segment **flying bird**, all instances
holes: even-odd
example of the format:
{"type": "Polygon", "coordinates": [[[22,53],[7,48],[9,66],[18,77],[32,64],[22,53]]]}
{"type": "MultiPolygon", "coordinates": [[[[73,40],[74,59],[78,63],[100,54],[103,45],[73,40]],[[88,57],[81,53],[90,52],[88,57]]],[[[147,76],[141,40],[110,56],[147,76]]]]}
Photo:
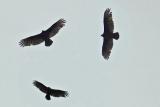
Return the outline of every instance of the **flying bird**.
{"type": "Polygon", "coordinates": [[[45,42],[45,46],[49,47],[50,46],[51,46],[53,42],[50,38],[56,35],[63,26],[65,25],[66,21],[63,19],[59,19],[58,21],[54,23],[51,27],[44,31],[42,30],[43,31],[39,34],[32,36],[22,39],[19,43],[20,46],[23,47],[33,45],[37,45],[43,42],[45,42]]]}
{"type": "Polygon", "coordinates": [[[101,35],[103,38],[102,54],[102,55],[104,58],[105,59],[109,59],[109,55],[110,56],[113,45],[113,39],[118,40],[119,38],[119,33],[117,32],[114,33],[113,30],[114,32],[114,22],[113,22],[111,9],[107,8],[104,13],[103,24],[104,22],[104,31],[102,35],[101,35]]]}
{"type": "Polygon", "coordinates": [[[35,81],[34,80],[33,85],[39,89],[41,91],[46,94],[45,98],[48,100],[51,100],[50,96],[57,97],[67,97],[69,95],[67,91],[57,90],[59,89],[53,89],[49,87],[48,87],[41,83],[37,81],[35,81]]]}

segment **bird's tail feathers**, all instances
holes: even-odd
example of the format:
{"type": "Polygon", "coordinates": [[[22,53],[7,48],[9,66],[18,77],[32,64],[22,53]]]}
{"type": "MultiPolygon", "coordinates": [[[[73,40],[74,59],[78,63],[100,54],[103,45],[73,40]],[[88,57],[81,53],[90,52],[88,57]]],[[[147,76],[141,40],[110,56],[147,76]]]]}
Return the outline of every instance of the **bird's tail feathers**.
{"type": "Polygon", "coordinates": [[[49,94],[48,94],[44,97],[48,100],[50,100],[51,99],[49,94]]]}
{"type": "Polygon", "coordinates": [[[117,32],[113,34],[113,38],[116,40],[120,39],[119,38],[119,33],[117,32]]]}
{"type": "Polygon", "coordinates": [[[45,42],[45,46],[47,46],[48,47],[52,45],[53,41],[50,39],[46,39],[45,42]]]}

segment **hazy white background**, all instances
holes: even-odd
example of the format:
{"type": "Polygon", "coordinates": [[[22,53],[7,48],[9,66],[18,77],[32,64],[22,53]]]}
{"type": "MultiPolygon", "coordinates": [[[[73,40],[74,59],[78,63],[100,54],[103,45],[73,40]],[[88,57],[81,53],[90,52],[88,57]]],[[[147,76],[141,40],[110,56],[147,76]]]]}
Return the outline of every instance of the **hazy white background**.
{"type": "Polygon", "coordinates": [[[0,45],[0,106],[3,107],[160,107],[160,56],[160,41],[160,20],[159,6],[160,2],[157,0],[0,0],[0,38],[1,36],[0,45]],[[100,36],[103,32],[103,14],[106,8],[112,8],[113,16],[115,23],[115,31],[120,32],[120,38],[118,41],[114,41],[114,46],[109,60],[104,60],[101,55],[102,37],[100,36]],[[52,46],[48,48],[42,44],[35,46],[27,47],[23,48],[19,47],[18,42],[23,38],[37,34],[49,27],[60,18],[63,18],[67,20],[66,26],[52,39],[54,41],[52,46]],[[63,89],[70,92],[70,96],[66,99],[62,98],[54,98],[50,101],[45,100],[44,95],[32,85],[33,80],[38,80],[45,84],[54,88],[63,89]]]}

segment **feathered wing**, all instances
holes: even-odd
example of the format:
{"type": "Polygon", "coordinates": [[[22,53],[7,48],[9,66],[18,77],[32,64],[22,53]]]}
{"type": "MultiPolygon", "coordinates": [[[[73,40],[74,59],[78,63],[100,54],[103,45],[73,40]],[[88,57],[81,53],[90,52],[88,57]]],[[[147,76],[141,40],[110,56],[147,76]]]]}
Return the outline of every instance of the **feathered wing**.
{"type": "Polygon", "coordinates": [[[32,36],[31,36],[21,40],[19,43],[20,46],[24,47],[24,46],[37,45],[43,42],[45,40],[41,37],[44,37],[40,34],[32,36]]]}
{"type": "Polygon", "coordinates": [[[57,34],[61,28],[65,25],[66,21],[64,19],[60,19],[55,23],[51,26],[51,27],[46,30],[46,32],[49,32],[49,36],[48,34],[49,38],[50,38],[57,34]]]}
{"type": "MultiPolygon", "coordinates": [[[[108,7],[104,13],[104,17],[103,21],[104,25],[104,34],[107,33],[113,33],[114,27],[114,23],[112,17],[112,13],[108,7]]],[[[106,34],[106,36],[107,36],[107,35],[106,34]]]]}
{"type": "Polygon", "coordinates": [[[37,81],[34,81],[33,84],[35,86],[41,91],[45,93],[47,93],[47,89],[48,89],[46,86],[41,83],[37,81]]]}
{"type": "Polygon", "coordinates": [[[58,97],[67,97],[68,96],[68,92],[66,91],[59,90],[55,89],[51,89],[51,96],[58,97]]]}
{"type": "Polygon", "coordinates": [[[104,38],[103,42],[102,51],[102,55],[104,58],[105,59],[109,59],[110,54],[113,46],[113,39],[112,38],[108,39],[106,39],[104,38]]]}

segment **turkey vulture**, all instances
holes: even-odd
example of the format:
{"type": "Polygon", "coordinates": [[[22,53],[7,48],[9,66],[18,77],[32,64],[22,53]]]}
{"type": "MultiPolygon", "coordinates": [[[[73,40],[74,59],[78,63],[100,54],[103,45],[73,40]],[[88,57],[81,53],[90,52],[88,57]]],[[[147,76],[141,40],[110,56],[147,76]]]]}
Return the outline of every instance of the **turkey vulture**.
{"type": "Polygon", "coordinates": [[[68,92],[66,91],[64,91],[56,89],[52,89],[49,87],[48,87],[37,81],[34,81],[33,84],[35,86],[41,91],[46,94],[45,98],[48,100],[52,99],[50,97],[50,96],[57,97],[67,97],[68,96],[68,92]]]}
{"type": "Polygon", "coordinates": [[[102,55],[104,58],[105,59],[109,59],[110,54],[113,46],[113,39],[118,40],[119,38],[119,33],[117,32],[113,33],[114,27],[114,23],[112,19],[112,12],[110,10],[112,9],[107,8],[105,12],[104,13],[104,17],[103,21],[104,25],[104,32],[101,36],[103,37],[103,42],[102,51],[102,55]]]}
{"type": "Polygon", "coordinates": [[[42,30],[43,31],[39,34],[32,36],[26,38],[21,40],[19,43],[20,46],[25,47],[23,46],[37,45],[43,42],[45,42],[45,46],[49,47],[53,42],[50,38],[56,35],[59,31],[65,24],[66,21],[64,19],[60,19],[55,23],[54,23],[51,27],[44,31],[42,30]]]}

